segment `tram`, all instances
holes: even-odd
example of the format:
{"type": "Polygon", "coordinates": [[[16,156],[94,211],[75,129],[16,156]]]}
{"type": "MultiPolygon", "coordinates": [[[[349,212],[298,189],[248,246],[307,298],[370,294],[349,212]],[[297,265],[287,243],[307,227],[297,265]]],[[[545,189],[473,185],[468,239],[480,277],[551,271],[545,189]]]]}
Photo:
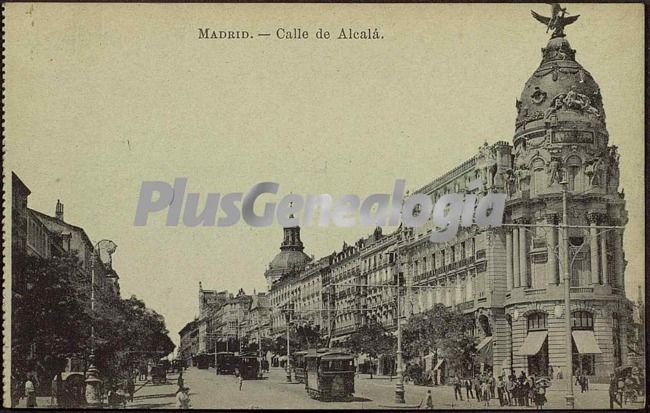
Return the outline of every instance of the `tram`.
{"type": "Polygon", "coordinates": [[[239,360],[232,352],[218,352],[216,355],[216,374],[233,374],[235,370],[238,366],[239,360]]]}
{"type": "Polygon", "coordinates": [[[238,357],[238,364],[239,372],[244,380],[248,380],[261,378],[260,362],[257,355],[252,353],[250,354],[243,354],[238,357]]]}
{"type": "Polygon", "coordinates": [[[306,360],[305,358],[309,351],[302,350],[304,351],[298,351],[294,353],[294,372],[296,381],[300,383],[305,383],[306,379],[306,371],[305,366],[306,360]]]}
{"type": "Polygon", "coordinates": [[[353,355],[342,350],[322,349],[313,353],[309,353],[305,356],[306,366],[306,378],[305,387],[308,393],[311,398],[323,401],[330,400],[352,400],[354,391],[354,380],[355,376],[354,361],[353,355]]]}
{"type": "Polygon", "coordinates": [[[210,355],[206,353],[203,353],[193,356],[193,362],[195,366],[199,369],[208,369],[210,362],[211,355],[210,355]]]}

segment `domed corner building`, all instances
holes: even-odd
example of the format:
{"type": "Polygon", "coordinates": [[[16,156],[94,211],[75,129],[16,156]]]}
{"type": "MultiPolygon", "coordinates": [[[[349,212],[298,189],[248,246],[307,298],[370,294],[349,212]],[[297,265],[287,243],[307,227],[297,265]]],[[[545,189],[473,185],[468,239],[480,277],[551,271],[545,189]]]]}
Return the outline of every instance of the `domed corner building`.
{"type": "MultiPolygon", "coordinates": [[[[438,303],[457,309],[473,320],[478,353],[474,368],[499,375],[513,371],[554,377],[556,389],[563,389],[571,371],[568,367],[564,270],[569,276],[571,307],[572,370],[585,373],[592,382],[606,382],[614,368],[627,363],[627,324],[631,322],[632,303],[625,298],[625,261],[622,239],[627,217],[623,192],[619,193],[619,158],[616,146],[610,146],[600,88],[591,74],[577,62],[576,55],[563,31],[566,22],[559,12],[553,21],[555,31],[543,50],[541,62],[524,86],[516,105],[515,131],[512,143],[500,141],[490,145],[485,142],[471,158],[416,191],[431,196],[434,204],[443,194],[465,192],[483,194],[489,191],[507,193],[503,226],[494,229],[460,228],[456,238],[446,243],[427,242],[432,227],[431,222],[418,228],[406,229],[388,237],[397,237],[407,284],[415,287],[407,293],[414,312],[426,311],[438,303]],[[567,222],[569,226],[566,243],[559,228],[563,215],[563,180],[567,187],[567,222]],[[478,178],[486,184],[483,189],[468,189],[468,184],[478,178]],[[564,251],[569,254],[569,265],[564,264],[564,251]],[[560,374],[564,381],[557,382],[560,374]]],[[[441,376],[454,376],[450,366],[446,366],[444,354],[438,354],[430,367],[441,376]]],[[[376,278],[371,265],[368,280],[376,278]]]]}
{"type": "Polygon", "coordinates": [[[530,374],[567,377],[567,342],[565,296],[565,277],[569,277],[573,372],[581,371],[594,382],[606,382],[614,368],[627,362],[626,324],[631,320],[632,305],[625,297],[625,259],[622,242],[623,230],[606,228],[626,225],[627,217],[623,192],[619,193],[619,157],[616,146],[610,146],[600,88],[590,73],[577,62],[575,53],[565,35],[562,27],[555,32],[542,52],[542,61],[524,86],[521,96],[516,102],[517,115],[512,150],[512,168],[505,173],[503,182],[508,198],[504,219],[506,223],[522,224],[493,233],[495,244],[503,247],[505,282],[504,313],[487,318],[495,327],[496,335],[493,346],[493,364],[507,370],[526,371],[530,374]],[[563,231],[551,225],[563,224],[563,183],[567,188],[567,241],[563,242],[563,231]],[[565,265],[564,256],[569,255],[569,264],[565,265]]]}

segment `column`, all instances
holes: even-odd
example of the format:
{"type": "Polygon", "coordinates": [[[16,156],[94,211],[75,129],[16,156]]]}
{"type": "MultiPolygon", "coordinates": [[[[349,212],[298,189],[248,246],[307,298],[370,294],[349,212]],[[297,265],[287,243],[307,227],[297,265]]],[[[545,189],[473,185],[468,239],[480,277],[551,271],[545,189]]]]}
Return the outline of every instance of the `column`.
{"type": "Polygon", "coordinates": [[[513,286],[513,255],[512,238],[512,234],[510,230],[506,229],[505,235],[506,239],[506,275],[507,291],[512,290],[513,286]]]}
{"type": "Polygon", "coordinates": [[[613,243],[614,245],[612,249],[613,250],[615,267],[614,265],[616,274],[614,275],[616,286],[624,289],[624,263],[622,241],[620,230],[613,230],[613,243]]]}
{"type": "Polygon", "coordinates": [[[597,230],[596,226],[598,219],[598,215],[595,213],[589,213],[588,217],[590,228],[589,227],[590,239],[590,250],[591,272],[591,284],[599,284],[599,266],[598,247],[597,230]]]}
{"type": "Polygon", "coordinates": [[[608,232],[604,232],[600,234],[601,254],[601,264],[602,272],[603,284],[607,284],[615,286],[615,281],[609,278],[608,269],[607,246],[607,238],[608,232]]]}
{"type": "MultiPolygon", "coordinates": [[[[547,283],[550,285],[555,285],[559,284],[558,272],[557,257],[558,251],[556,251],[557,243],[557,228],[549,226],[547,234],[547,245],[548,267],[547,283]]],[[[557,223],[556,214],[548,214],[546,217],[548,225],[556,225],[557,223]]]]}
{"type": "Polygon", "coordinates": [[[515,227],[513,230],[513,249],[512,247],[513,253],[513,287],[515,288],[520,287],[519,264],[519,228],[515,227]]]}
{"type": "MultiPolygon", "coordinates": [[[[529,287],[528,283],[527,274],[527,231],[523,227],[520,231],[519,238],[519,265],[520,285],[523,287],[529,287]]],[[[526,223],[522,219],[521,224],[526,223]]]]}

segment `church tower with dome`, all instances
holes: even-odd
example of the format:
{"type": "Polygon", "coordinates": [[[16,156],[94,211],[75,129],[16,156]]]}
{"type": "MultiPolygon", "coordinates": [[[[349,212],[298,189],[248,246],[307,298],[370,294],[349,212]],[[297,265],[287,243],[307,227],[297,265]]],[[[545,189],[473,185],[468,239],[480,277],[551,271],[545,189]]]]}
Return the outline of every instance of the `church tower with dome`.
{"type": "Polygon", "coordinates": [[[281,244],[279,253],[273,258],[264,274],[267,281],[267,286],[270,291],[272,284],[285,275],[295,273],[304,269],[307,264],[312,259],[303,252],[304,247],[300,237],[300,226],[284,227],[284,238],[281,244]]]}

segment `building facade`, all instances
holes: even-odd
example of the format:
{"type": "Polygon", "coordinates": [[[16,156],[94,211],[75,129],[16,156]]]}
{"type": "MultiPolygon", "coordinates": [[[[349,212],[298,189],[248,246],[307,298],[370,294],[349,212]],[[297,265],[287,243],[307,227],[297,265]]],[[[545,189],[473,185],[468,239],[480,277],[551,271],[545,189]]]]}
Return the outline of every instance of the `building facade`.
{"type": "MultiPolygon", "coordinates": [[[[627,362],[627,335],[633,307],[624,292],[626,262],[622,244],[623,228],[627,221],[624,196],[618,189],[619,158],[616,146],[610,146],[600,89],[590,73],[577,62],[565,34],[556,32],[542,51],[542,61],[525,85],[516,105],[515,133],[511,144],[503,141],[482,145],[471,158],[414,192],[429,196],[434,204],[445,194],[463,194],[466,200],[474,196],[479,200],[490,192],[506,193],[505,225],[497,229],[460,228],[456,237],[447,243],[431,243],[428,236],[437,229],[430,218],[425,225],[415,228],[402,227],[384,236],[380,230],[318,261],[319,278],[312,278],[306,258],[286,272],[275,265],[269,295],[273,312],[273,330],[279,333],[287,328],[282,309],[299,307],[302,311],[319,301],[314,296],[314,281],[320,279],[323,333],[331,335],[335,345],[370,319],[378,321],[390,330],[396,327],[396,302],[394,282],[398,273],[405,275],[406,293],[400,300],[402,319],[442,304],[462,312],[474,320],[481,367],[497,374],[513,370],[546,375],[567,374],[565,312],[572,313],[573,371],[578,369],[597,380],[604,380],[611,370],[627,362]],[[568,203],[567,222],[563,222],[563,180],[566,184],[568,203]],[[570,284],[571,308],[563,308],[566,282],[570,284]],[[569,225],[565,240],[560,224],[569,225]],[[483,186],[473,186],[478,179],[483,186]]],[[[285,243],[299,235],[299,228],[285,228],[285,243]]]]}

